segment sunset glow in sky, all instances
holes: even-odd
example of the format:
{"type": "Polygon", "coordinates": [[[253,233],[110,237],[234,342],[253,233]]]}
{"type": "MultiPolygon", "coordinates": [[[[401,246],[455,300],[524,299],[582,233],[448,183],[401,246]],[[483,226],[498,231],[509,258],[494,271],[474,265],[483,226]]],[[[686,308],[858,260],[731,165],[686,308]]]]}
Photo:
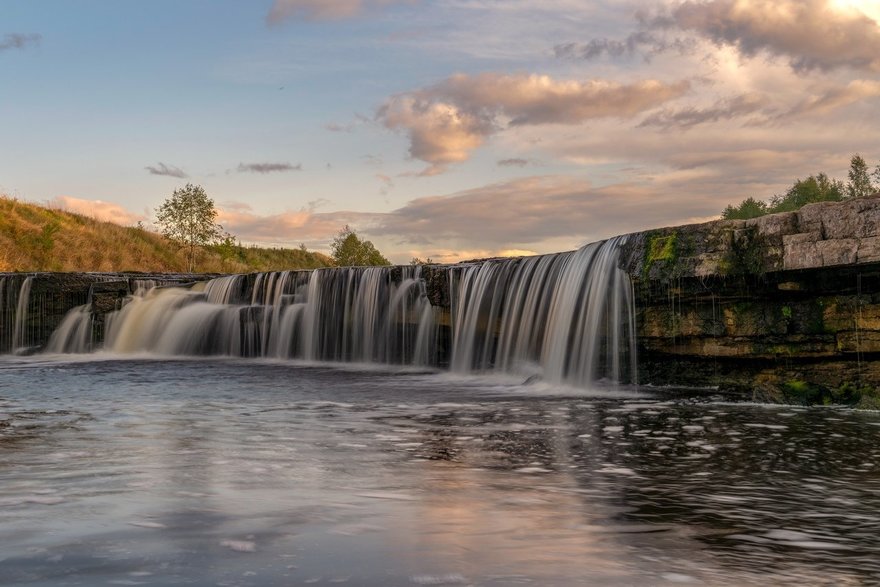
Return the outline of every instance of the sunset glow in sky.
{"type": "Polygon", "coordinates": [[[103,0],[4,0],[0,12],[0,130],[0,192],[128,224],[152,221],[154,209],[176,188],[188,182],[202,184],[221,209],[220,223],[244,242],[323,249],[342,225],[349,223],[396,263],[418,256],[442,260],[567,250],[598,239],[637,230],[709,219],[730,203],[781,192],[797,178],[821,171],[844,179],[851,155],[859,151],[873,168],[880,160],[880,0],[702,0],[639,2],[565,0],[161,0],[142,2],[103,0]]]}

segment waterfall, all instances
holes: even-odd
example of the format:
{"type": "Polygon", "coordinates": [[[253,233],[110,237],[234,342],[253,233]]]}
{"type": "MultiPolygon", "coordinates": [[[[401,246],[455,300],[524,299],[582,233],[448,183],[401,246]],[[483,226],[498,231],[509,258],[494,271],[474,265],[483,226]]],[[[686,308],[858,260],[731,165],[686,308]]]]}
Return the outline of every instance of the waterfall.
{"type": "Polygon", "coordinates": [[[19,291],[16,308],[13,328],[12,347],[13,352],[21,352],[33,345],[32,337],[28,336],[29,332],[28,324],[29,320],[30,299],[30,295],[33,282],[33,276],[27,276],[22,283],[19,291]]]}
{"type": "Polygon", "coordinates": [[[44,351],[50,353],[84,353],[91,352],[96,344],[93,335],[93,316],[90,303],[75,307],[66,314],[60,325],[51,335],[44,351]]]}
{"type": "Polygon", "coordinates": [[[635,382],[635,318],[633,288],[626,273],[618,268],[618,250],[625,240],[621,237],[566,253],[523,258],[498,259],[441,267],[358,267],[287,271],[225,276],[185,287],[157,287],[157,282],[132,283],[133,292],[120,309],[105,316],[102,345],[96,343],[90,304],[71,310],[46,347],[50,352],[88,352],[98,347],[113,353],[151,353],[164,356],[211,355],[410,365],[443,368],[462,373],[494,371],[541,377],[549,382],[582,385],[599,379],[635,382]]]}
{"type": "MultiPolygon", "coordinates": [[[[149,352],[164,355],[203,355],[254,356],[331,361],[395,363],[427,366],[433,357],[434,313],[426,297],[424,284],[419,278],[421,268],[370,267],[276,272],[257,274],[249,294],[247,275],[224,276],[189,288],[173,287],[136,291],[121,310],[108,315],[104,348],[115,353],[149,352]]],[[[72,324],[84,321],[81,313],[68,316],[71,325],[58,329],[58,340],[62,347],[80,331],[72,324]]],[[[81,347],[71,342],[65,349],[76,353],[81,347]]],[[[49,349],[58,350],[54,338],[49,349]]]]}
{"type": "Polygon", "coordinates": [[[452,283],[453,352],[450,365],[452,370],[462,372],[484,371],[491,369],[524,374],[539,374],[548,381],[580,385],[599,379],[635,381],[635,343],[634,302],[629,278],[617,265],[617,251],[625,236],[600,243],[590,244],[574,252],[534,257],[491,260],[459,269],[452,283]]]}

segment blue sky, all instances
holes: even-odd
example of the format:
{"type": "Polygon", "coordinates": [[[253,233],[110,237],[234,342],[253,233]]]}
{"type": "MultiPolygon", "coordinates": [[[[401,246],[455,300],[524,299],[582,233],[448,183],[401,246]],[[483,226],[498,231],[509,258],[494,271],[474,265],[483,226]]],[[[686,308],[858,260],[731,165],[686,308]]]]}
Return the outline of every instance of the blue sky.
{"type": "Polygon", "coordinates": [[[222,1],[4,0],[0,9],[0,72],[5,86],[0,101],[0,193],[80,211],[127,224],[150,221],[160,201],[186,182],[202,184],[220,207],[222,224],[244,241],[324,249],[340,226],[349,223],[397,262],[416,255],[451,261],[465,257],[563,250],[619,233],[710,218],[727,204],[751,196],[767,198],[800,177],[820,171],[844,178],[850,155],[858,151],[873,165],[880,161],[880,2],[849,0],[663,0],[637,3],[560,0],[310,0],[222,1]]]}

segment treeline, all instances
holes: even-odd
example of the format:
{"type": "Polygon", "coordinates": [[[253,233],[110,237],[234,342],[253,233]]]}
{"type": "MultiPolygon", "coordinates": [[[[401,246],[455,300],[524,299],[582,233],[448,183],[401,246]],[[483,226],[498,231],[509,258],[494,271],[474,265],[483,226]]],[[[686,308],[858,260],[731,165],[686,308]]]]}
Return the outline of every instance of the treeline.
{"type": "Polygon", "coordinates": [[[728,205],[722,213],[722,219],[750,219],[773,213],[795,211],[807,204],[826,201],[841,201],[845,199],[870,195],[880,191],[880,163],[871,172],[867,163],[859,153],[852,156],[847,182],[830,178],[824,173],[818,173],[802,180],[798,179],[785,193],[774,195],[768,202],[749,197],[736,206],[728,205]]]}

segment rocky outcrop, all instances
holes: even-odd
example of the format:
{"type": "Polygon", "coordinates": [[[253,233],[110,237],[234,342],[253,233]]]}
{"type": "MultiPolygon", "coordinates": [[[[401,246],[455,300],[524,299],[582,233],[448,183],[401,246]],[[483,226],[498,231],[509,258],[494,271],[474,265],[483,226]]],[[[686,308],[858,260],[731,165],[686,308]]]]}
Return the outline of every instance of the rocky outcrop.
{"type": "Polygon", "coordinates": [[[880,193],[871,196],[840,202],[826,202],[810,204],[795,212],[780,213],[749,220],[712,221],[707,223],[651,230],[631,235],[623,253],[622,266],[634,279],[667,281],[678,277],[729,276],[832,267],[880,262],[880,193]]]}
{"type": "Polygon", "coordinates": [[[721,221],[649,231],[632,235],[623,249],[622,264],[633,280],[637,298],[640,381],[655,384],[713,386],[758,398],[791,401],[848,401],[873,395],[880,386],[880,194],[844,202],[811,204],[796,212],[776,214],[745,221],[721,221]]]}

